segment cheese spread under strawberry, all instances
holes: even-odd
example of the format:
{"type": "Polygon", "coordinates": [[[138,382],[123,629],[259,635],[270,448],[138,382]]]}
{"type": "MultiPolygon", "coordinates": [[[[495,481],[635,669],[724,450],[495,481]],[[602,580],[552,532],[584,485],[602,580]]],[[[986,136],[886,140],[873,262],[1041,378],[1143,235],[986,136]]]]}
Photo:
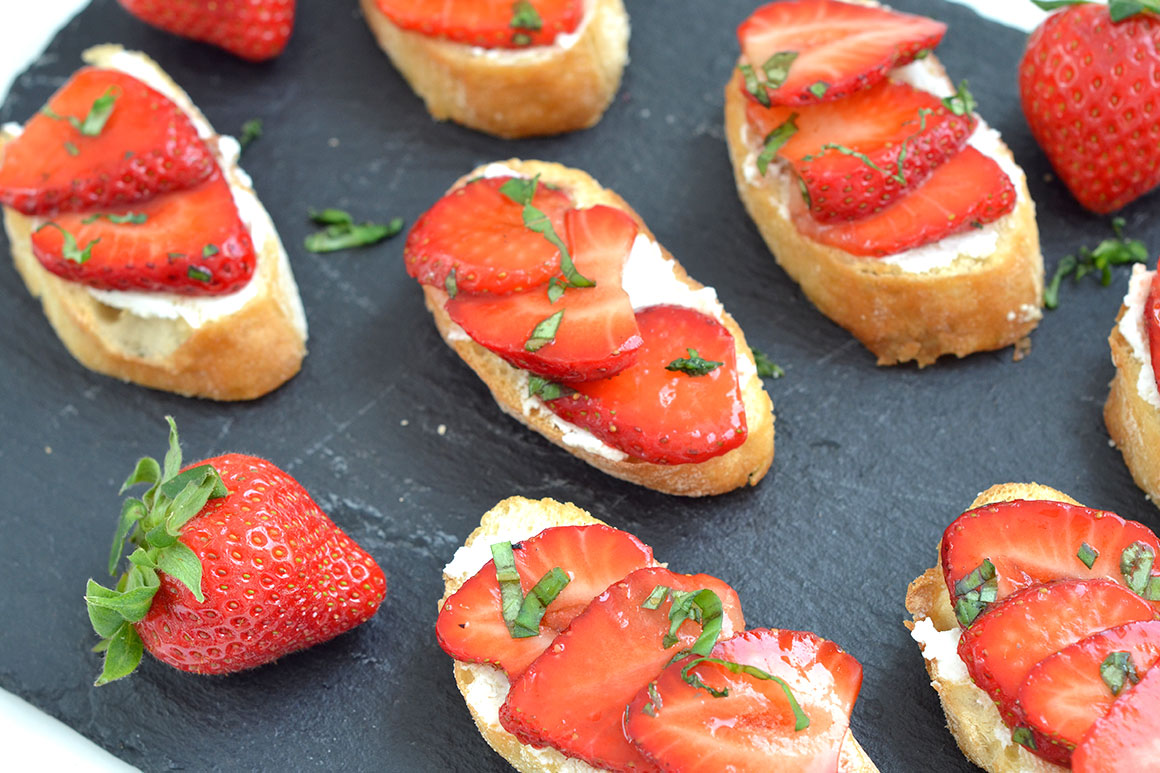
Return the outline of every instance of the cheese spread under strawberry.
{"type": "Polygon", "coordinates": [[[1144,317],[1144,311],[1155,272],[1147,270],[1143,264],[1134,264],[1128,290],[1123,301],[1126,309],[1118,324],[1118,329],[1130,346],[1132,355],[1141,365],[1136,386],[1137,391],[1141,398],[1156,409],[1160,409],[1160,391],[1157,386],[1144,317]]]}

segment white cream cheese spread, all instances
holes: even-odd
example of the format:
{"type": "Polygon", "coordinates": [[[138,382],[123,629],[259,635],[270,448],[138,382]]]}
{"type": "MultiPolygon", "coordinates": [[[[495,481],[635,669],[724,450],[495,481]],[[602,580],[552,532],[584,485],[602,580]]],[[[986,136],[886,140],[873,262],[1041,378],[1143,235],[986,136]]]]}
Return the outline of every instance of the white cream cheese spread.
{"type": "Polygon", "coordinates": [[[1133,266],[1128,290],[1122,303],[1127,307],[1118,324],[1118,329],[1130,346],[1133,357],[1141,363],[1137,385],[1137,390],[1141,398],[1155,408],[1160,409],[1160,390],[1158,390],[1151,355],[1151,351],[1144,319],[1144,311],[1154,273],[1140,263],[1133,266]]]}

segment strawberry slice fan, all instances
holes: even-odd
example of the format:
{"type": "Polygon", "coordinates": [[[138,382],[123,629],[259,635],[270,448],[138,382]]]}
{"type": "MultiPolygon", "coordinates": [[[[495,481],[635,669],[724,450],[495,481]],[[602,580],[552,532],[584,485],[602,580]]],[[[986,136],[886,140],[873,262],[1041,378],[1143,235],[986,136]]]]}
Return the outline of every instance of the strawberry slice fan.
{"type": "Polygon", "coordinates": [[[1015,741],[1045,760],[1080,771],[1145,770],[1152,767],[1123,766],[1126,760],[1155,762],[1157,756],[1140,756],[1135,747],[1148,749],[1150,741],[1139,742],[1160,730],[1160,700],[1155,665],[1160,659],[1160,573],[1154,565],[1160,542],[1148,528],[1112,513],[1060,502],[1019,500],[990,505],[964,513],[943,533],[941,567],[962,632],[957,651],[974,682],[994,700],[1015,741]]]}
{"type": "Polygon", "coordinates": [[[6,145],[0,167],[0,203],[41,220],[32,237],[33,253],[44,268],[57,276],[101,290],[135,290],[200,295],[231,294],[250,281],[258,261],[248,229],[241,220],[227,181],[187,115],[167,97],[121,71],[88,67],[77,72],[28,123],[21,135],[6,145]]]}
{"type": "Polygon", "coordinates": [[[635,310],[621,279],[641,226],[625,211],[602,205],[576,209],[567,192],[523,178],[505,176],[472,180],[445,196],[417,221],[403,250],[407,271],[421,283],[445,291],[445,312],[474,341],[529,376],[529,397],[537,397],[563,419],[591,432],[603,443],[638,459],[659,464],[695,463],[726,453],[746,441],[747,427],[738,380],[734,339],[718,319],[688,308],[664,305],[635,310]]]}
{"type": "Polygon", "coordinates": [[[891,72],[929,53],[941,40],[946,26],[926,18],[832,0],[796,0],[774,3],[759,9],[737,29],[742,51],[740,87],[746,95],[748,127],[764,142],[757,164],[759,174],[793,174],[803,195],[791,201],[792,220],[800,232],[816,241],[862,257],[878,257],[912,249],[996,220],[1015,209],[1015,187],[997,162],[966,144],[978,124],[971,95],[963,88],[944,100],[900,80],[891,72]]]}
{"type": "Polygon", "coordinates": [[[521,743],[538,748],[548,747],[597,767],[618,770],[747,771],[836,769],[861,683],[861,665],[834,644],[809,633],[763,629],[746,631],[737,592],[719,579],[706,575],[678,575],[656,564],[650,549],[628,534],[602,525],[554,527],[516,545],[504,542],[491,545],[493,558],[444,602],[436,628],[440,646],[457,660],[502,668],[511,684],[498,715],[501,725],[521,743]]]}

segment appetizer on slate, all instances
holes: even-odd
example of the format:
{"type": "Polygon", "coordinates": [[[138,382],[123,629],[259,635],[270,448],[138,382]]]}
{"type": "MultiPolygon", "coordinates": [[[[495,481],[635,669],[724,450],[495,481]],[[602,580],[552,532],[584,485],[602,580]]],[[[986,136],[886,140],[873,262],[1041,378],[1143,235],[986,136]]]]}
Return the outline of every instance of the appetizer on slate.
{"type": "Polygon", "coordinates": [[[289,262],[271,221],[237,162],[239,147],[234,138],[217,135],[186,94],[145,55],[106,44],[84,52],[90,66],[77,72],[24,127],[8,123],[0,132],[0,199],[15,265],[31,293],[41,299],[48,320],[73,356],[92,370],[157,389],[220,400],[253,399],[275,389],[299,371],[305,353],[306,321],[289,262]]]}
{"type": "Polygon", "coordinates": [[[617,92],[627,57],[629,22],[621,0],[360,0],[364,15],[383,50],[426,105],[432,116],[506,138],[556,134],[589,127],[597,123],[617,92]]]}
{"type": "Polygon", "coordinates": [[[1020,64],[1019,83],[1022,105],[1029,127],[1062,181],[1082,207],[1101,214],[1119,209],[1160,185],[1160,147],[1156,142],[1157,76],[1160,65],[1160,6],[1153,2],[1112,0],[1106,5],[1076,0],[1047,18],[1031,36],[1020,64]]]}
{"type": "Polygon", "coordinates": [[[423,285],[426,302],[444,339],[486,383],[502,409],[559,446],[611,475],[668,493],[697,496],[721,493],[761,480],[773,458],[773,410],[741,330],[719,303],[714,291],[690,279],[626,203],[583,172],[555,164],[514,160],[483,166],[456,182],[448,193],[415,222],[403,252],[407,271],[423,285]]]}
{"type": "Polygon", "coordinates": [[[1160,506],[1160,380],[1154,365],[1160,358],[1160,273],[1148,270],[1142,265],[1136,264],[1133,268],[1128,290],[1109,338],[1109,342],[1116,370],[1104,409],[1104,417],[1110,436],[1120,450],[1134,479],[1154,503],[1160,506]]]}
{"type": "Polygon", "coordinates": [[[180,36],[218,46],[244,59],[255,61],[264,61],[278,56],[284,49],[292,32],[295,13],[295,0],[117,0],[121,5],[134,16],[151,25],[180,36]]]}
{"type": "Polygon", "coordinates": [[[991,773],[1154,771],[1160,754],[1160,669],[1151,668],[1160,658],[1160,574],[1152,571],[1160,542],[1147,527],[1108,512],[1083,507],[1061,492],[1035,484],[1005,484],[983,491],[968,510],[946,529],[939,550],[939,564],[911,583],[905,604],[914,618],[911,635],[920,645],[932,683],[941,699],[950,730],[968,759],[991,773]]]}
{"type": "Polygon", "coordinates": [[[737,593],[715,576],[676,574],[655,561],[650,548],[628,533],[609,527],[572,504],[512,497],[490,510],[444,570],[445,591],[435,629],[438,642],[455,660],[455,680],[484,739],[518,770],[537,773],[605,769],[624,771],[833,771],[866,773],[877,770],[849,731],[849,718],[861,686],[861,665],[836,645],[811,633],[772,629],[746,630],[737,593]]]}
{"type": "Polygon", "coordinates": [[[338,636],[374,616],[387,591],[384,575],[376,562],[324,514],[298,482],[268,461],[234,452],[183,467],[175,423],[169,418],[169,448],[162,464],[147,456],[139,461],[121,491],[143,483],[150,486],[142,497],[125,500],[109,557],[109,573],[115,574],[127,541],[133,546],[126,569],[112,589],[89,580],[85,596],[91,623],[100,637],[105,660],[97,686],[128,675],[138,666],[144,648],[159,660],[181,670],[201,674],[224,674],[255,667],[338,636]]]}
{"type": "Polygon", "coordinates": [[[848,330],[886,365],[912,361],[924,367],[941,356],[1001,348],[1023,340],[1039,321],[1044,276],[1033,207],[1023,174],[999,136],[978,117],[965,83],[956,89],[930,53],[946,32],[943,23],[866,4],[828,0],[786,0],[761,7],[737,29],[742,55],[725,92],[726,133],[739,195],[776,259],[823,313],[848,330]]]}

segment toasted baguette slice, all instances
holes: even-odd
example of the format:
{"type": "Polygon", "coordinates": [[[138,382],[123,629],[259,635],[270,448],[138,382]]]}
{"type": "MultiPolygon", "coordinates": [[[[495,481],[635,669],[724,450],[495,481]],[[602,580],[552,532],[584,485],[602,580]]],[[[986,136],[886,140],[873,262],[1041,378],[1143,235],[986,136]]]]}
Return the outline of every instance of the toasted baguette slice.
{"type": "MultiPolygon", "coordinates": [[[[774,451],[774,420],[771,401],[758,376],[751,351],[739,326],[727,312],[721,313],[721,322],[734,338],[748,434],[744,444],[726,453],[696,464],[666,465],[650,463],[620,454],[621,459],[609,457],[576,442],[561,421],[543,404],[527,398],[527,375],[472,340],[450,318],[444,309],[448,296],[443,289],[424,284],[425,301],[443,338],[488,386],[501,409],[558,446],[612,476],[669,494],[700,496],[719,494],[747,485],[756,485],[771,467],[774,451]]],[[[553,163],[513,159],[499,163],[516,174],[530,178],[538,174],[542,183],[556,185],[567,192],[579,208],[604,204],[623,210],[638,223],[641,233],[656,241],[646,224],[618,194],[604,188],[585,172],[553,163]]],[[[690,277],[663,246],[660,251],[681,283],[694,290],[704,287],[690,277]]],[[[487,164],[458,179],[450,191],[487,171],[487,164]]],[[[589,436],[598,446],[604,445],[589,436]]]]}
{"type": "Polygon", "coordinates": [[[1104,417],[1110,436],[1123,455],[1126,464],[1138,486],[1145,491],[1152,503],[1160,506],[1160,409],[1146,399],[1143,394],[1146,389],[1156,397],[1150,385],[1155,382],[1147,332],[1144,327],[1143,310],[1152,274],[1141,265],[1133,266],[1131,286],[1111,331],[1109,343],[1116,370],[1104,409],[1104,417]],[[1129,332],[1138,340],[1135,346],[1125,337],[1125,325],[1135,329],[1129,332]]]}
{"type": "Polygon", "coordinates": [[[550,135],[591,127],[599,121],[619,87],[628,54],[629,21],[621,0],[585,0],[584,17],[573,41],[523,50],[483,49],[400,29],[379,10],[375,0],[361,0],[362,11],[378,42],[436,120],[449,120],[504,138],[550,135]]]}
{"type": "MultiPolygon", "coordinates": [[[[906,598],[906,607],[914,619],[904,623],[920,645],[932,685],[940,697],[948,727],[963,752],[972,762],[990,773],[1064,773],[1066,769],[1042,759],[1011,740],[1011,731],[1002,720],[991,697],[973,682],[957,652],[959,629],[940,566],[936,560],[936,565],[910,583],[906,598]]],[[[967,510],[994,503],[1019,499],[1059,501],[1079,505],[1074,499],[1055,489],[1034,483],[1008,483],[994,486],[978,495],[967,510]]]]}
{"type": "MultiPolygon", "coordinates": [[[[491,558],[489,547],[494,542],[505,540],[514,542],[531,537],[550,527],[604,523],[571,503],[564,504],[548,498],[532,500],[516,496],[504,500],[482,516],[480,526],[473,531],[444,571],[445,592],[439,603],[440,610],[449,597],[491,558]]],[[[552,748],[537,749],[521,743],[501,726],[498,713],[511,686],[502,670],[482,664],[456,662],[453,667],[456,683],[480,732],[489,745],[515,768],[524,773],[579,773],[598,770],[582,761],[566,757],[552,748]]],[[[839,773],[876,773],[877,768],[849,731],[842,745],[839,773]]]]}
{"type": "MultiPolygon", "coordinates": [[[[298,372],[306,352],[306,320],[289,261],[271,220],[252,190],[249,179],[232,158],[223,157],[222,146],[234,141],[214,134],[204,116],[181,89],[147,55],[104,44],[85,51],[84,60],[93,66],[123,69],[169,97],[189,115],[212,150],[235,196],[249,204],[242,215],[251,229],[258,261],[252,280],[234,295],[209,298],[184,297],[152,292],[146,302],[155,307],[154,313],[115,307],[98,299],[99,294],[108,300],[111,293],[98,294],[79,283],[67,281],[45,270],[32,253],[31,232],[41,221],[4,207],[4,220],[15,265],[32,295],[40,298],[48,320],[73,356],[89,369],[127,381],[178,394],[221,400],[251,400],[272,391],[298,372]]],[[[15,135],[0,131],[0,151],[15,135]]],[[[127,292],[123,297],[147,295],[127,292]]]]}
{"type": "MultiPolygon", "coordinates": [[[[758,175],[754,162],[764,140],[749,130],[739,73],[736,68],[725,90],[725,129],[731,160],[741,200],[776,259],[822,313],[853,334],[884,366],[913,361],[922,368],[946,353],[962,357],[974,352],[1002,348],[1024,340],[1041,318],[1043,271],[1034,207],[1022,172],[1013,180],[1019,197],[1015,210],[989,226],[998,229],[997,245],[990,257],[978,258],[959,253],[947,264],[926,269],[918,262],[910,270],[887,259],[859,257],[804,237],[789,218],[789,197],[798,195],[798,186],[785,184],[791,171],[779,172],[774,164],[765,176],[758,175]]],[[[951,85],[940,65],[930,57],[911,66],[926,68],[929,76],[951,85]]],[[[998,152],[1015,164],[1009,150],[1000,140],[998,152]]]]}

